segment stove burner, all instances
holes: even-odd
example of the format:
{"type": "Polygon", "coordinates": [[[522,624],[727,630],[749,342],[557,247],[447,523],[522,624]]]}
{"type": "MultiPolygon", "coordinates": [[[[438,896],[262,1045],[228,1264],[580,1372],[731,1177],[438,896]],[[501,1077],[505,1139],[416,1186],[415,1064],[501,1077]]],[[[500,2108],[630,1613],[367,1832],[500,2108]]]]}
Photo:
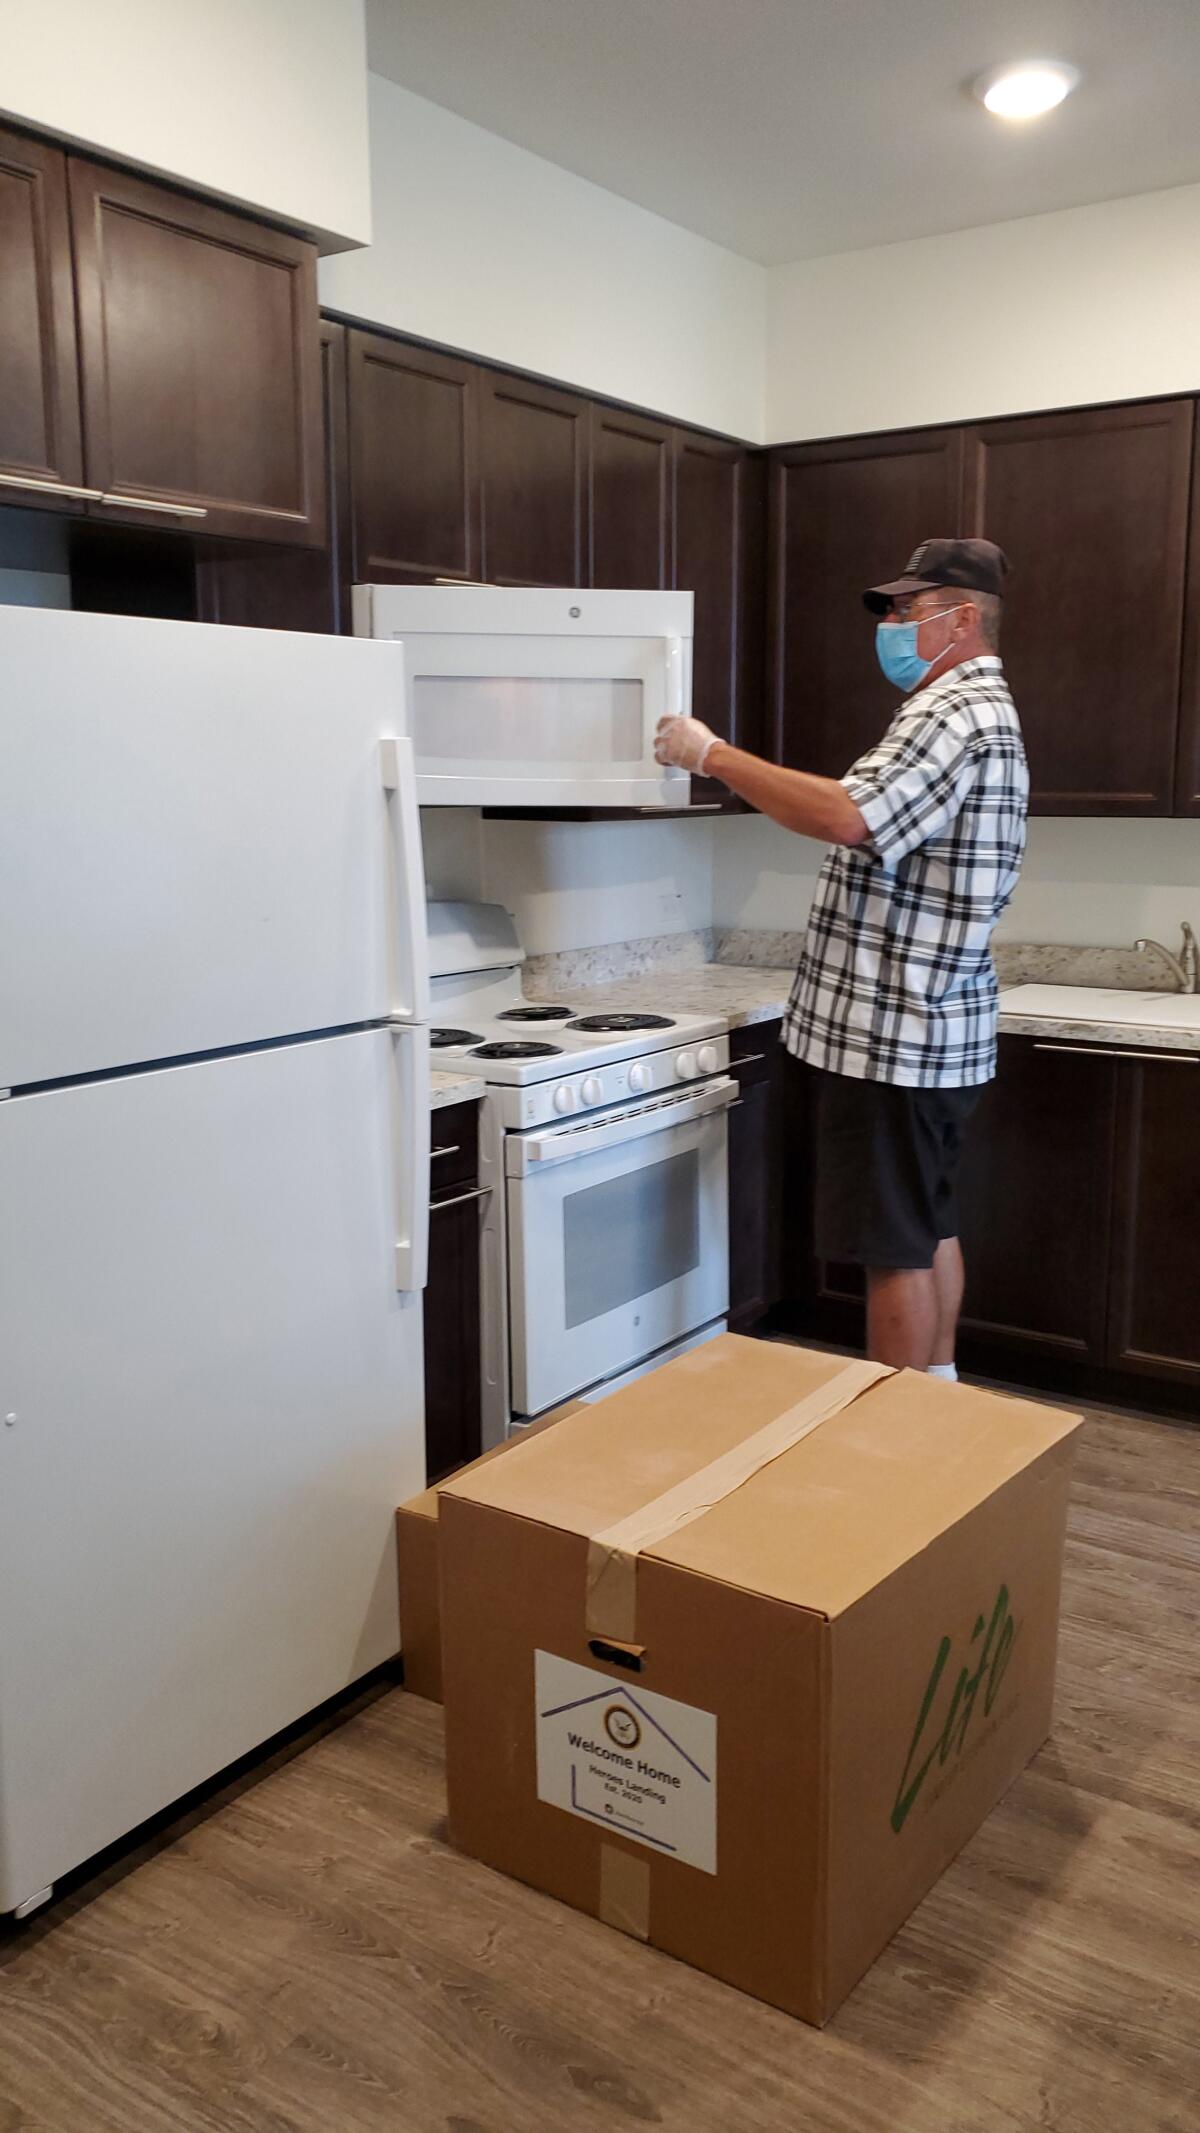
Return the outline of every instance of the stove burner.
{"type": "Polygon", "coordinates": [[[472,1055],[479,1058],[498,1060],[539,1058],[559,1054],[563,1048],[553,1044],[542,1042],[510,1040],[489,1042],[476,1046],[472,1055]]]}
{"type": "Polygon", "coordinates": [[[431,1049],[438,1049],[457,1046],[478,1044],[481,1040],[479,1033],[453,1028],[434,1028],[431,1032],[430,1039],[431,1049]]]}
{"type": "Polygon", "coordinates": [[[576,1011],[571,1007],[555,1005],[528,1005],[499,1012],[496,1019],[502,1022],[541,1023],[567,1020],[576,1011]]]}
{"type": "Polygon", "coordinates": [[[617,1032],[631,1032],[674,1027],[673,1018],[647,1013],[628,1012],[591,1015],[574,1020],[568,1025],[572,1030],[598,1033],[617,1032]]]}

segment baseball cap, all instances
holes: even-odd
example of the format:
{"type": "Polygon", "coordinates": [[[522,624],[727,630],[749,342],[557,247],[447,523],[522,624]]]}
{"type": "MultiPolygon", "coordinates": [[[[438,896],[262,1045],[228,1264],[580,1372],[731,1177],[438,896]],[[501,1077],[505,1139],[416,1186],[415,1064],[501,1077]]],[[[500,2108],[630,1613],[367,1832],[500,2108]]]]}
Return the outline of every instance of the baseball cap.
{"type": "Polygon", "coordinates": [[[864,591],[864,604],[871,613],[885,614],[897,597],[942,587],[958,588],[1002,596],[1003,581],[1010,568],[1005,554],[996,544],[983,539],[934,538],[922,542],[911,556],[900,578],[864,591]]]}

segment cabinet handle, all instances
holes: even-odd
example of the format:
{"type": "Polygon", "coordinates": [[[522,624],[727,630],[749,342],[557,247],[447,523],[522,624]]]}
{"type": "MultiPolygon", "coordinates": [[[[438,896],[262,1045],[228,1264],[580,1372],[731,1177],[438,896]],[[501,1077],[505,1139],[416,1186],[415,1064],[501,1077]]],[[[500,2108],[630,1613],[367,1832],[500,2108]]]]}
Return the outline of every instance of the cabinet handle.
{"type": "Polygon", "coordinates": [[[730,1064],[731,1069],[754,1063],[761,1063],[765,1061],[768,1055],[764,1054],[750,1054],[731,1057],[730,1064]]]}
{"type": "Polygon", "coordinates": [[[1038,1051],[1059,1053],[1071,1056],[1098,1057],[1177,1064],[1200,1064],[1200,1054],[1181,1051],[1160,1052],[1143,1047],[1122,1049],[1092,1045],[1085,1041],[1075,1045],[1036,1041],[1033,1048],[1038,1051]]]}
{"type": "Polygon", "coordinates": [[[436,1158],[456,1154],[461,1152],[459,1145],[446,1145],[431,1148],[430,1155],[432,1160],[436,1158]]]}
{"type": "Polygon", "coordinates": [[[106,505],[139,509],[182,517],[203,518],[208,515],[208,508],[179,503],[112,492],[86,492],[98,495],[98,500],[106,505]]]}
{"type": "Polygon", "coordinates": [[[740,1098],[736,1098],[726,1107],[729,1112],[735,1108],[740,1108],[745,1106],[745,1099],[740,1098]]]}
{"type": "Polygon", "coordinates": [[[65,483],[61,481],[7,473],[2,473],[0,481],[3,485],[72,499],[101,501],[103,493],[98,489],[65,483]]]}
{"type": "Polygon", "coordinates": [[[477,1201],[490,1195],[493,1188],[488,1186],[473,1189],[449,1198],[431,1201],[430,1210],[431,1215],[441,1210],[450,1208],[473,1201],[477,1201]]]}

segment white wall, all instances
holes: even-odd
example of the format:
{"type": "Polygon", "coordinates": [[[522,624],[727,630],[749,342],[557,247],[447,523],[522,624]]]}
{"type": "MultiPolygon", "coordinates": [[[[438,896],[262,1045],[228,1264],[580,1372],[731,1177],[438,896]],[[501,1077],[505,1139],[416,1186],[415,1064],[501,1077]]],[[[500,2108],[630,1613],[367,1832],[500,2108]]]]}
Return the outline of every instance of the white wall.
{"type": "Polygon", "coordinates": [[[767,437],[778,441],[966,419],[1055,406],[1194,391],[1200,386],[1200,184],[960,232],[799,263],[770,271],[767,342],[767,437]]]}
{"type": "Polygon", "coordinates": [[[322,304],[362,319],[758,442],[763,434],[766,271],[376,76],[370,77],[370,108],[374,241],[369,251],[323,262],[320,281],[322,304]]]}
{"type": "Polygon", "coordinates": [[[0,0],[0,108],[8,117],[290,222],[334,244],[366,244],[371,234],[363,0],[0,0]]]}
{"type": "Polygon", "coordinates": [[[514,914],[522,944],[530,955],[702,929],[712,924],[713,874],[712,821],[577,824],[487,821],[468,810],[428,809],[421,811],[428,892],[437,897],[478,898],[502,903],[514,914]]]}
{"type": "MultiPolygon", "coordinates": [[[[1027,856],[1018,888],[996,938],[1037,944],[1127,945],[1143,933],[1176,947],[1181,920],[1188,918],[1200,930],[1200,821],[1075,820],[1039,817],[1030,822],[1027,856]]],[[[713,923],[719,927],[803,928],[824,850],[760,818],[730,818],[714,823],[713,923]]]]}

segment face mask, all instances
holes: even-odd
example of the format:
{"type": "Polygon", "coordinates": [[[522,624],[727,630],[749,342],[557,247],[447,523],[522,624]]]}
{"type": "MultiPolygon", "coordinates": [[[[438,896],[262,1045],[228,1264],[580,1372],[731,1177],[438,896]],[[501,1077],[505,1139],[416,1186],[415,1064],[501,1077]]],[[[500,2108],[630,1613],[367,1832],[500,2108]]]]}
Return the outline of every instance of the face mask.
{"type": "Polygon", "coordinates": [[[922,659],[917,650],[917,634],[923,622],[957,612],[962,602],[953,607],[904,623],[882,622],[876,628],[876,647],[878,662],[886,678],[900,690],[909,693],[918,688],[948,647],[930,660],[922,659]]]}

